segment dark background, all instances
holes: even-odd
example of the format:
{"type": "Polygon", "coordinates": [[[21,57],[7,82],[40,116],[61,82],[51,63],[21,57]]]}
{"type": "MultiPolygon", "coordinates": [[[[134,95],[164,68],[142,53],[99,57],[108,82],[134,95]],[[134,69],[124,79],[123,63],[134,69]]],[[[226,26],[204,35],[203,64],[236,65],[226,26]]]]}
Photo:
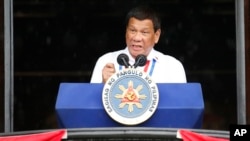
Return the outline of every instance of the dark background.
{"type": "Polygon", "coordinates": [[[123,0],[13,0],[14,18],[14,90],[15,97],[14,100],[15,104],[14,109],[14,131],[57,128],[57,124],[54,110],[58,90],[60,82],[89,82],[92,70],[98,57],[106,52],[125,48],[125,34],[124,19],[127,12],[132,8],[140,4],[149,4],[161,14],[162,18],[162,35],[159,42],[155,48],[164,53],[174,56],[182,62],[185,68],[188,82],[197,82],[201,83],[205,102],[204,129],[214,129],[227,130],[230,123],[236,123],[236,67],[235,4],[233,0],[131,0],[127,1],[123,0]]]}

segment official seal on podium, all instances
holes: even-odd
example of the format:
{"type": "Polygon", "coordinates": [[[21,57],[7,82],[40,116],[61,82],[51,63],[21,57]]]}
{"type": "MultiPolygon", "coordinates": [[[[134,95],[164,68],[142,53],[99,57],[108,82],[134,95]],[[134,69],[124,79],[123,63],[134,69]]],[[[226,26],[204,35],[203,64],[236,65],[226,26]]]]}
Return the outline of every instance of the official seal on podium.
{"type": "Polygon", "coordinates": [[[127,68],[116,73],[111,76],[105,84],[103,89],[102,96],[102,100],[104,108],[108,115],[115,121],[125,125],[136,125],[142,123],[147,120],[153,115],[157,108],[159,100],[159,94],[157,85],[153,81],[150,76],[145,73],[134,68],[127,68]]]}

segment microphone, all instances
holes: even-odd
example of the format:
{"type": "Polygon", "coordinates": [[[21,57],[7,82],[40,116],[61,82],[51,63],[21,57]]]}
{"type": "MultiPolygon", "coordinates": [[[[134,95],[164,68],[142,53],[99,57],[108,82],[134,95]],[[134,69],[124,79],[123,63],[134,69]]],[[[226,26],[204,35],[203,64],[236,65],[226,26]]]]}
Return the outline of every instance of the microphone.
{"type": "Polygon", "coordinates": [[[129,64],[129,57],[125,54],[124,53],[120,54],[117,58],[117,61],[119,65],[125,66],[127,68],[132,65],[129,64]]]}
{"type": "Polygon", "coordinates": [[[139,55],[135,58],[135,62],[133,66],[134,66],[135,69],[137,66],[144,66],[146,64],[147,58],[145,55],[141,54],[139,55]]]}

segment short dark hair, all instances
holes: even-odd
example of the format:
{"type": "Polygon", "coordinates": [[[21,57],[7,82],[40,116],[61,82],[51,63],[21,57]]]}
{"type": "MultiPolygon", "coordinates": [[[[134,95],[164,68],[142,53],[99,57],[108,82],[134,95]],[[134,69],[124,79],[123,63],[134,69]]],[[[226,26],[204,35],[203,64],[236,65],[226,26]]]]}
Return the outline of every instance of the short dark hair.
{"type": "Polygon", "coordinates": [[[157,12],[148,6],[142,5],[144,6],[139,6],[134,8],[129,11],[127,15],[125,20],[126,24],[127,27],[128,25],[129,19],[133,17],[139,20],[143,20],[147,19],[152,20],[155,32],[156,31],[159,29],[161,29],[161,21],[159,16],[157,12]]]}

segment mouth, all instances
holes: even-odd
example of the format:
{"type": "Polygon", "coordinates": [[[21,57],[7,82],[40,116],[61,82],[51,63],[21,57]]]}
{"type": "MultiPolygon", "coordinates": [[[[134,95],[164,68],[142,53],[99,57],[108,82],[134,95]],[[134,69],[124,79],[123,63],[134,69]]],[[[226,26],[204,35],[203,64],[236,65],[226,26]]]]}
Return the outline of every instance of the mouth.
{"type": "Polygon", "coordinates": [[[131,48],[134,50],[141,50],[142,48],[142,46],[140,45],[131,45],[131,48]]]}

